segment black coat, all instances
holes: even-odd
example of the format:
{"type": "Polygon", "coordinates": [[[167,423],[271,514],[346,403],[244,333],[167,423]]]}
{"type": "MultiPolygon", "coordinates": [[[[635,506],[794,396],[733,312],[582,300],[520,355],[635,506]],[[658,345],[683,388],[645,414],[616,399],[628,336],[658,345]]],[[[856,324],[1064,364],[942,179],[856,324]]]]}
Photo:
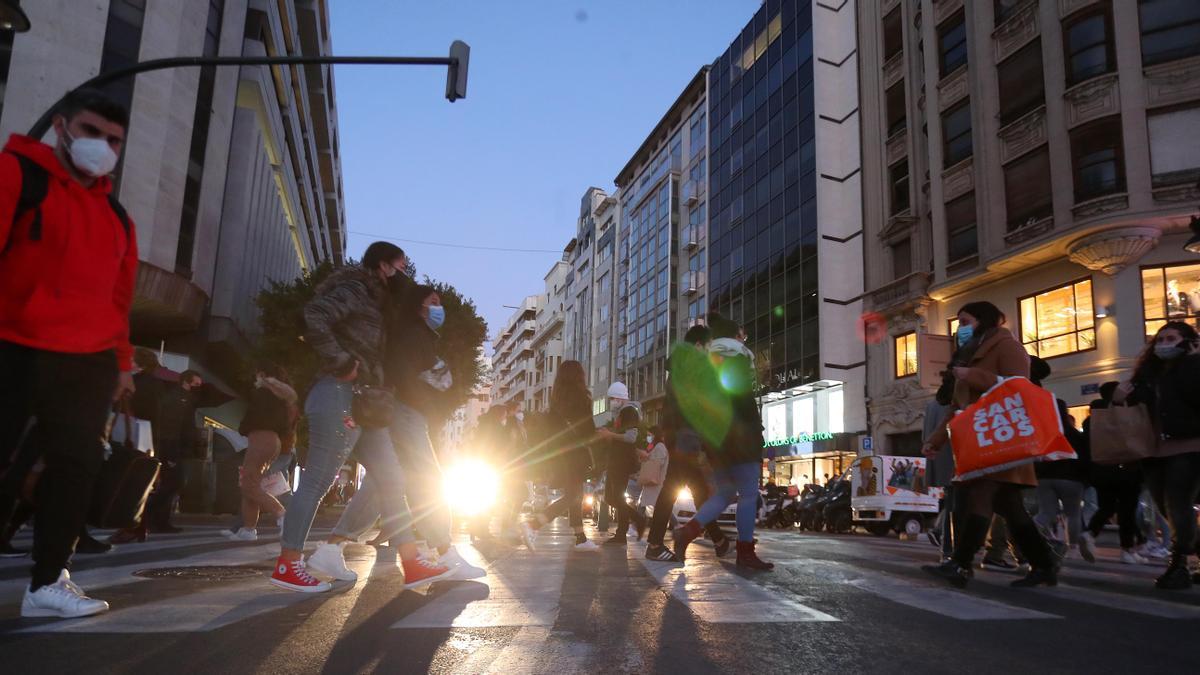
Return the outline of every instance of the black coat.
{"type": "Polygon", "coordinates": [[[251,395],[247,409],[238,430],[239,434],[246,436],[255,431],[270,431],[276,433],[282,440],[289,436],[292,428],[293,418],[291,409],[288,403],[265,387],[256,387],[251,395]]]}
{"type": "Polygon", "coordinates": [[[1129,400],[1133,403],[1145,403],[1150,407],[1158,431],[1164,440],[1200,438],[1200,355],[1187,355],[1178,359],[1155,378],[1134,378],[1135,391],[1129,400]]]}
{"type": "Polygon", "coordinates": [[[195,420],[196,404],[194,394],[178,385],[172,385],[167,388],[163,395],[158,408],[157,421],[153,428],[156,439],[156,448],[162,459],[176,461],[192,456],[198,436],[195,420]]]}
{"type": "Polygon", "coordinates": [[[434,367],[439,359],[437,353],[438,334],[419,317],[397,315],[390,317],[384,362],[384,383],[394,391],[398,401],[428,416],[441,410],[445,395],[432,387],[420,377],[422,373],[434,367]]]}

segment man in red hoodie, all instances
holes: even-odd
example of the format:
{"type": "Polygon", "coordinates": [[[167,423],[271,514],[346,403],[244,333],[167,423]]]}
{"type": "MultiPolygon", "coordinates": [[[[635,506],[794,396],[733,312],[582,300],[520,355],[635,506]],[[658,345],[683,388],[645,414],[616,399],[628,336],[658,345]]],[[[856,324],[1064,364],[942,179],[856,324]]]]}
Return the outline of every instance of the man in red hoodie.
{"type": "Polygon", "coordinates": [[[57,139],[55,147],[14,134],[0,155],[0,384],[0,471],[8,462],[31,418],[37,421],[27,441],[39,448],[45,467],[37,485],[32,580],[22,603],[23,617],[85,617],[109,609],[106,602],[89,598],[71,581],[67,569],[89,505],[95,479],[103,458],[101,439],[112,400],[132,391],[129,315],[138,260],[134,227],[111,194],[110,174],[117,164],[128,126],[128,110],[99,91],[73,92],[53,122],[57,139]]]}

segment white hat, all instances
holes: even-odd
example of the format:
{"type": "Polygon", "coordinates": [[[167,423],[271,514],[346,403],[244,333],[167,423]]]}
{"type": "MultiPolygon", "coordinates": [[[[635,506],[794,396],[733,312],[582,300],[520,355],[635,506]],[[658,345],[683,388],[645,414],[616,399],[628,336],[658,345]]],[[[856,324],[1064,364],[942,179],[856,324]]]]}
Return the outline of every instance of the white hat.
{"type": "Polygon", "coordinates": [[[607,397],[625,400],[629,400],[629,394],[628,389],[625,384],[618,381],[611,384],[607,391],[607,397]]]}

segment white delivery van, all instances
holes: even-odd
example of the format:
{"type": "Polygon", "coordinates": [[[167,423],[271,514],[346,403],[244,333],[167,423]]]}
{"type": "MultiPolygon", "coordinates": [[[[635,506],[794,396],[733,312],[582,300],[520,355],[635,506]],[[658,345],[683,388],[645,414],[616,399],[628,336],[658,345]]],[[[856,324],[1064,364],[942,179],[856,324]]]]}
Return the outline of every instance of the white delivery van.
{"type": "Polygon", "coordinates": [[[937,515],[942,488],[929,488],[926,479],[926,459],[922,457],[909,457],[869,455],[857,459],[851,469],[851,505],[854,523],[881,537],[893,531],[915,536],[931,525],[937,515]]]}

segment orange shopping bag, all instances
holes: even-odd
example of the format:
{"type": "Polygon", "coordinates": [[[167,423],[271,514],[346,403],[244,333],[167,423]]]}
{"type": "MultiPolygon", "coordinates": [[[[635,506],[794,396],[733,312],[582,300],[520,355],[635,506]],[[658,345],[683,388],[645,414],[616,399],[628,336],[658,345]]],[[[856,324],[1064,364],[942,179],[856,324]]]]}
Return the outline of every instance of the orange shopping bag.
{"type": "Polygon", "coordinates": [[[977,401],[954,417],[948,425],[956,467],[955,481],[969,480],[1033,462],[1075,459],[1076,455],[1063,433],[1062,422],[1054,395],[1021,377],[1003,378],[977,401]]]}

